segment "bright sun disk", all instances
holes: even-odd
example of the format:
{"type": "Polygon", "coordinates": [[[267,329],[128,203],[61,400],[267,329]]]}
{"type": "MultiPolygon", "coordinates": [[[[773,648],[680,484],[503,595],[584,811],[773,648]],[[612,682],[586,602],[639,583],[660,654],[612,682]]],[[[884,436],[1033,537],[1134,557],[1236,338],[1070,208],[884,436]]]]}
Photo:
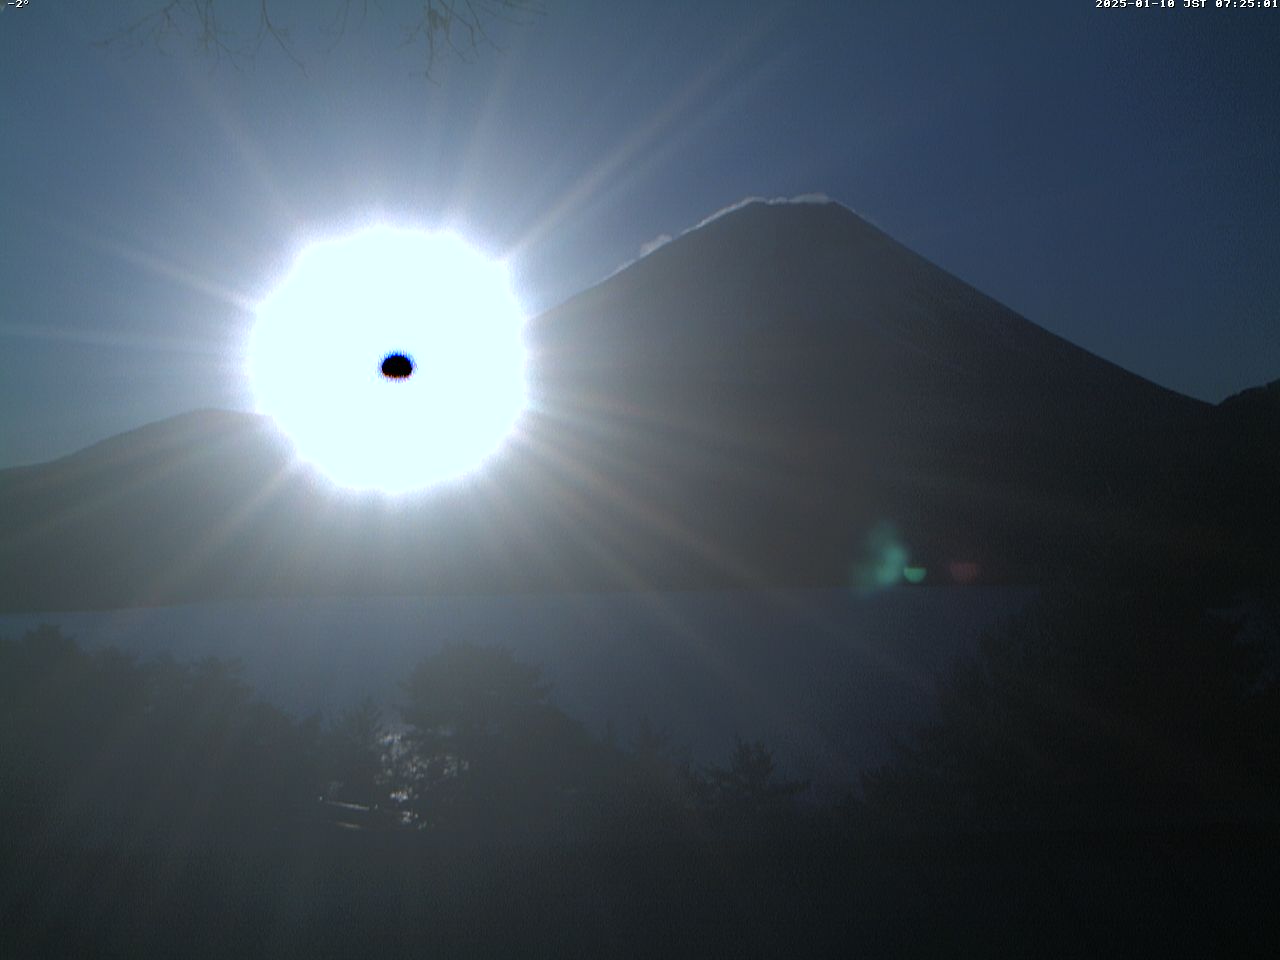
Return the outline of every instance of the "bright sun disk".
{"type": "Polygon", "coordinates": [[[526,403],[523,315],[511,289],[504,264],[486,258],[453,234],[379,226],[339,239],[317,242],[304,250],[280,285],[260,304],[249,344],[247,371],[259,412],[271,415],[293,442],[299,455],[341,486],[397,493],[432,486],[468,474],[497,450],[512,430],[526,403]]]}

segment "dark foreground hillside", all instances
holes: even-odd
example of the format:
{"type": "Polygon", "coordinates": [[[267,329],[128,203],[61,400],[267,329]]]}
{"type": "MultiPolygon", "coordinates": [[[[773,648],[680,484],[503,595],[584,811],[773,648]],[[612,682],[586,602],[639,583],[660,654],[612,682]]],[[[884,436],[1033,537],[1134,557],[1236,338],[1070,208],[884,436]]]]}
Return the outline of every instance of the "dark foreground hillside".
{"type": "Polygon", "coordinates": [[[843,840],[815,831],[766,843],[612,843],[534,850],[477,847],[442,852],[420,839],[375,843],[357,835],[310,836],[288,850],[223,851],[177,862],[163,852],[125,857],[110,851],[26,850],[7,860],[5,883],[22,891],[7,896],[3,950],[12,957],[371,957],[425,953],[449,957],[563,956],[568,957],[1017,956],[1266,956],[1277,942],[1271,893],[1279,883],[1280,833],[1224,829],[1111,835],[1099,833],[843,840]]]}
{"type": "Polygon", "coordinates": [[[394,718],[367,704],[334,718],[297,719],[259,701],[229,662],[136,661],[108,651],[87,652],[52,628],[0,643],[0,956],[358,957],[428,952],[456,956],[1244,955],[1276,944],[1272,892],[1280,887],[1280,704],[1273,597],[1258,596],[1247,618],[1208,610],[1192,584],[1115,575],[1054,586],[1026,611],[988,632],[978,651],[940,679],[933,720],[893,734],[895,754],[844,798],[822,799],[779,773],[773,745],[741,741],[721,762],[700,767],[680,759],[687,731],[640,728],[595,735],[561,710],[540,669],[497,646],[458,644],[435,651],[404,677],[402,706],[394,718]]]}

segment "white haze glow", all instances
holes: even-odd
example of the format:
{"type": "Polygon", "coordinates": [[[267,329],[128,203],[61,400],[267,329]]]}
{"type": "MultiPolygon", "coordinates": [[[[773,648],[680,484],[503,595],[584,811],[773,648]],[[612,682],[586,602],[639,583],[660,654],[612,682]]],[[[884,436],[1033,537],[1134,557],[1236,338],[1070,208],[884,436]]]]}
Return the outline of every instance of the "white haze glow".
{"type": "Polygon", "coordinates": [[[247,371],[259,411],[270,415],[292,440],[298,454],[342,487],[398,493],[429,487],[468,474],[497,450],[513,429],[526,403],[523,319],[504,266],[481,255],[455,235],[378,225],[347,237],[314,243],[299,256],[288,275],[258,307],[256,323],[250,339],[247,371]],[[398,380],[382,375],[382,361],[396,352],[412,359],[413,375],[398,380]]]}

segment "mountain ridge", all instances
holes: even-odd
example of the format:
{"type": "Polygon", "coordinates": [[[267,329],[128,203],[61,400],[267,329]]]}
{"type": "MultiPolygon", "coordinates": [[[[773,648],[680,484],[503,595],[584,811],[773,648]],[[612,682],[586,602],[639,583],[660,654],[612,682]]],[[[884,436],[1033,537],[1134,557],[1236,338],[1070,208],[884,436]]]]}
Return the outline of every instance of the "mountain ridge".
{"type": "MultiPolygon", "coordinates": [[[[928,262],[838,204],[758,204],[717,216],[528,323],[531,405],[511,443],[468,482],[396,500],[341,494],[289,458],[288,443],[259,415],[206,409],[152,424],[43,465],[0,471],[0,514],[14,518],[0,536],[0,609],[77,609],[238,597],[546,590],[756,588],[856,585],[886,528],[931,580],[1034,584],[1107,558],[1160,554],[1210,572],[1230,561],[1251,506],[1224,505],[1270,428],[1240,427],[1239,404],[1212,406],[1161,387],[1068,343],[928,262]]],[[[1244,552],[1260,563],[1267,549],[1259,532],[1244,552]]],[[[1266,487],[1248,480],[1251,500],[1266,487]]]]}

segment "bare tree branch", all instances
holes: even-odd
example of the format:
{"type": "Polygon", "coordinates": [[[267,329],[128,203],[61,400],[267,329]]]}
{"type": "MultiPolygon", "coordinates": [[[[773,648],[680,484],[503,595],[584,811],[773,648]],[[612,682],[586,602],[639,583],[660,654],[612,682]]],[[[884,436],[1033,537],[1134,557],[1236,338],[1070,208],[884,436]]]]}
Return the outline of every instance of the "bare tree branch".
{"type": "MultiPolygon", "coordinates": [[[[236,32],[218,14],[238,8],[224,0],[168,0],[98,43],[135,48],[150,46],[163,50],[175,38],[188,39],[201,53],[219,63],[227,60],[236,66],[256,58],[264,42],[269,41],[304,73],[306,68],[287,27],[273,15],[273,0],[259,0],[256,26],[248,42],[237,42],[236,32]]],[[[403,26],[403,46],[423,45],[424,75],[430,81],[439,56],[446,52],[466,63],[474,60],[482,46],[501,52],[501,48],[493,39],[485,24],[495,21],[523,24],[544,12],[539,0],[390,0],[388,6],[413,9],[413,19],[403,26]]],[[[327,26],[322,25],[319,31],[334,37],[327,49],[333,49],[349,32],[361,28],[369,15],[370,0],[337,0],[327,26]],[[358,16],[353,24],[352,5],[359,4],[358,16]]],[[[373,5],[383,12],[376,0],[373,5]]]]}
{"type": "Polygon", "coordinates": [[[305,73],[305,67],[301,60],[296,56],[286,40],[287,31],[280,29],[271,19],[268,8],[268,0],[260,0],[260,23],[255,45],[255,55],[260,46],[264,35],[270,35],[285,54],[292,61],[305,73]]]}

